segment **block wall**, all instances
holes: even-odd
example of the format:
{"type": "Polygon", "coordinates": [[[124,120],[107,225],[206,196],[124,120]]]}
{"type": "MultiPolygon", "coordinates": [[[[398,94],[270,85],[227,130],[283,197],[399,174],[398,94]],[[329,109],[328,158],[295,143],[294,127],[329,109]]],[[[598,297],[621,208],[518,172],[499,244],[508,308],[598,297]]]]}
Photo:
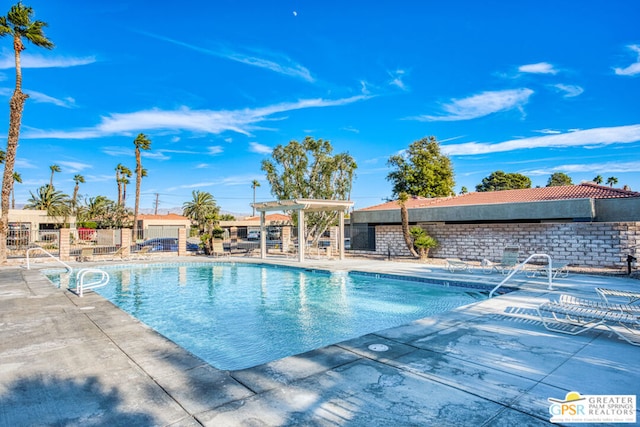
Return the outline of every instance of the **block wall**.
{"type": "MultiPolygon", "coordinates": [[[[499,261],[504,247],[510,245],[518,245],[524,257],[533,253],[547,253],[555,260],[578,266],[593,267],[625,267],[627,254],[640,255],[640,222],[605,222],[578,223],[507,224],[428,224],[422,226],[430,235],[438,240],[440,246],[430,251],[430,257],[439,258],[456,258],[479,261],[485,258],[494,261],[499,261]]],[[[400,256],[410,255],[404,242],[400,225],[376,226],[376,253],[383,255],[400,256]]]]}

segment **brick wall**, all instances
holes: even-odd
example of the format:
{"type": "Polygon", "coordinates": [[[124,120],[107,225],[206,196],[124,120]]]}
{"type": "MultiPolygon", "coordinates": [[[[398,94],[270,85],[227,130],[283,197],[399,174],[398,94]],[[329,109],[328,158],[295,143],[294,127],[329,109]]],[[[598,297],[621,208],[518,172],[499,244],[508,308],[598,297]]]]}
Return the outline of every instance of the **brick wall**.
{"type": "MultiPolygon", "coordinates": [[[[440,246],[430,251],[430,256],[436,258],[449,258],[454,257],[466,260],[481,260],[485,258],[498,262],[502,255],[502,249],[508,245],[519,245],[523,255],[540,252],[549,254],[554,260],[579,266],[596,267],[619,267],[626,266],[626,255],[635,253],[634,247],[640,245],[640,222],[631,222],[583,223],[504,224],[430,224],[422,226],[430,235],[438,240],[440,246]]],[[[384,255],[401,256],[410,255],[404,242],[400,225],[376,226],[376,253],[384,255]]],[[[640,246],[636,251],[640,253],[640,246]]]]}

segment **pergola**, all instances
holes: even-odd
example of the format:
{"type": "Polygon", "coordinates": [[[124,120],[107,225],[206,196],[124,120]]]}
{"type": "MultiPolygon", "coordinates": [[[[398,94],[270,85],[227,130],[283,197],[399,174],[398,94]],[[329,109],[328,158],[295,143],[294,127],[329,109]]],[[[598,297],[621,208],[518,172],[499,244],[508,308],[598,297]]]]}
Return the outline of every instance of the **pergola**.
{"type": "Polygon", "coordinates": [[[298,212],[298,257],[300,262],[303,262],[305,258],[305,244],[303,244],[305,233],[305,212],[339,211],[339,234],[337,243],[338,247],[340,260],[344,260],[344,215],[347,210],[353,206],[354,202],[350,201],[338,200],[300,199],[292,199],[257,203],[251,204],[260,214],[260,255],[262,259],[266,258],[267,249],[266,247],[265,218],[267,212],[280,211],[294,211],[298,212]]]}

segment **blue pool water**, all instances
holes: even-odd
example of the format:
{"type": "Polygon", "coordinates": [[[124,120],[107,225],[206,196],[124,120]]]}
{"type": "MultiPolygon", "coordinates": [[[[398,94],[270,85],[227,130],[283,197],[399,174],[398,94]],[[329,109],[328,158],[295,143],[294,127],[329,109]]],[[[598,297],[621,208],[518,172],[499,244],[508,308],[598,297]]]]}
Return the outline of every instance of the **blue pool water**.
{"type": "MultiPolygon", "coordinates": [[[[416,281],[396,280],[378,275],[351,273],[335,273],[249,264],[217,263],[213,264],[123,266],[105,269],[112,276],[109,285],[96,291],[136,318],[218,369],[229,370],[242,369],[325,346],[450,310],[486,298],[479,290],[439,285],[416,281]]],[[[55,283],[60,278],[48,275],[55,283]]]]}

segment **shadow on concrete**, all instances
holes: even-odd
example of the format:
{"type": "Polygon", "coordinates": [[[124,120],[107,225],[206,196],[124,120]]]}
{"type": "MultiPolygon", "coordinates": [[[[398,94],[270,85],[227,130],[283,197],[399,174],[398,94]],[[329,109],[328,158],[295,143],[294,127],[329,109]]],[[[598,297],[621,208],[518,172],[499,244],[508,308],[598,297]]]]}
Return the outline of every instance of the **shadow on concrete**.
{"type": "Polygon", "coordinates": [[[28,378],[19,380],[6,386],[6,391],[0,395],[0,425],[7,426],[46,425],[66,426],[71,425],[147,426],[156,424],[154,418],[148,414],[137,412],[128,412],[121,407],[124,401],[116,389],[106,389],[96,377],[89,377],[81,381],[65,378],[56,377],[48,378],[28,378]]]}

